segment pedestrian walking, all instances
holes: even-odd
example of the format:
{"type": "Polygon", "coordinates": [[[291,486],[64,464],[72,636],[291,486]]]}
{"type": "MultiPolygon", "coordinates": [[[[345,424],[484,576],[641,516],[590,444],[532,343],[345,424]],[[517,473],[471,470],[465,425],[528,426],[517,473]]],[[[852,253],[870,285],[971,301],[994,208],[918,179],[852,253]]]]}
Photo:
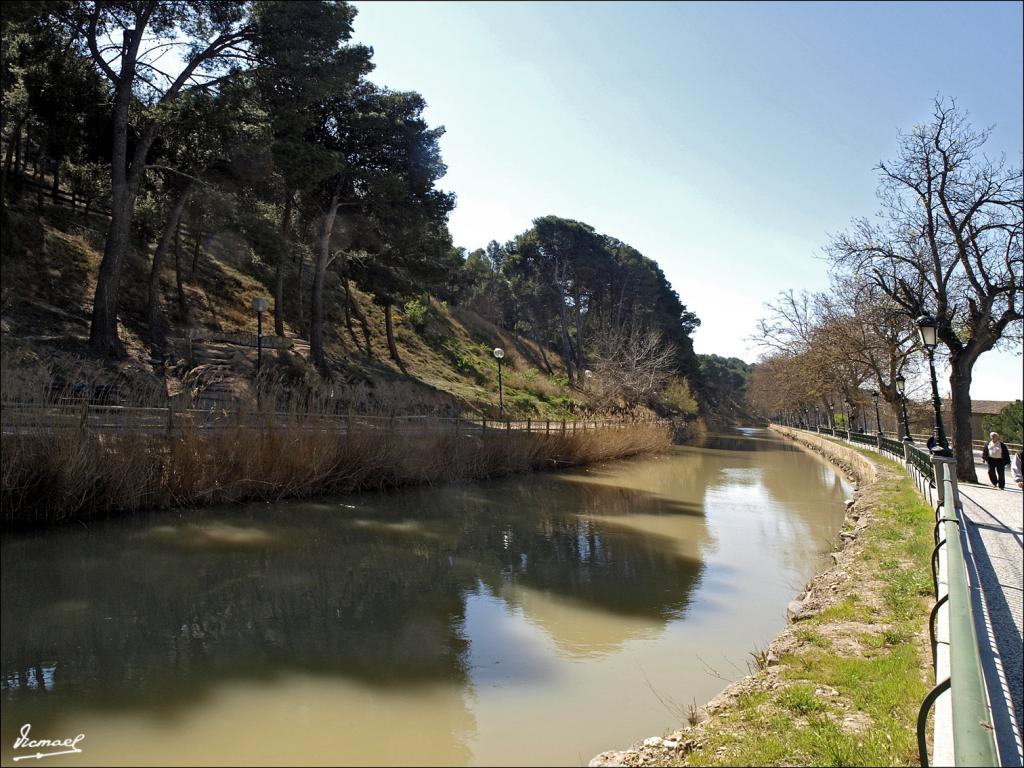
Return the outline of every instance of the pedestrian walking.
{"type": "Polygon", "coordinates": [[[1024,451],[1020,450],[1014,455],[1012,465],[1013,476],[1018,488],[1024,489],[1024,451]]]}
{"type": "Polygon", "coordinates": [[[1001,489],[1005,489],[1005,467],[1010,464],[1011,460],[1008,448],[1001,440],[998,432],[991,432],[989,442],[983,447],[982,458],[988,466],[988,476],[993,486],[1001,489]]]}

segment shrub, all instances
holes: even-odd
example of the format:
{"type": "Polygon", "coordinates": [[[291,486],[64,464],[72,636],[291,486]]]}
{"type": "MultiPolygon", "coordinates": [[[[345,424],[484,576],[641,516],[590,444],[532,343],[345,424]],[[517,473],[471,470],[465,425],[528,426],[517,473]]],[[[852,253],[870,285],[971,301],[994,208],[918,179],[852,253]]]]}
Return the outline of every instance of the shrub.
{"type": "Polygon", "coordinates": [[[660,395],[662,402],[673,410],[692,415],[698,413],[698,404],[686,379],[682,377],[672,377],[660,395]]]}
{"type": "Polygon", "coordinates": [[[406,303],[403,311],[403,315],[410,325],[414,327],[418,332],[422,332],[426,326],[428,319],[428,314],[429,308],[418,299],[414,299],[406,303]]]}

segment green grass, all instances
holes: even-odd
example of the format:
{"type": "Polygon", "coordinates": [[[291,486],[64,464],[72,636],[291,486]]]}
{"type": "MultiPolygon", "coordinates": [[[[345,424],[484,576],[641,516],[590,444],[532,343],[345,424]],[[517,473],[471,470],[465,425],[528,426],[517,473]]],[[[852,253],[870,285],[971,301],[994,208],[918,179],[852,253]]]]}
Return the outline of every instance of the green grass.
{"type": "Polygon", "coordinates": [[[793,628],[794,635],[805,644],[779,661],[776,689],[754,691],[740,697],[738,703],[708,723],[701,738],[702,746],[681,760],[684,765],[808,765],[812,766],[913,765],[918,763],[915,725],[918,708],[927,690],[927,619],[931,587],[929,565],[933,514],[898,465],[883,461],[897,476],[882,475],[863,502],[873,505],[871,525],[860,533],[861,551],[844,568],[850,572],[850,592],[827,610],[793,628]],[[831,696],[814,693],[827,686],[839,693],[831,696]]]}
{"type": "Polygon", "coordinates": [[[806,715],[823,711],[826,705],[814,694],[816,690],[807,685],[795,685],[782,690],[778,697],[778,703],[791,712],[798,715],[806,715]]]}

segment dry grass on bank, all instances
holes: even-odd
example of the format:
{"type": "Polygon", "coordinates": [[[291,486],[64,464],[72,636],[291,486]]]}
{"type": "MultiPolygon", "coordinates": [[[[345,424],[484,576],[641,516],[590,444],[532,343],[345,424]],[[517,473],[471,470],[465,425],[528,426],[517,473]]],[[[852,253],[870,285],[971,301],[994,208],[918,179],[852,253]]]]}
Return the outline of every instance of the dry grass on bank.
{"type": "Polygon", "coordinates": [[[295,419],[287,424],[239,425],[210,429],[188,425],[168,435],[127,425],[114,433],[70,428],[49,431],[43,424],[4,436],[0,478],[0,503],[4,525],[31,525],[81,519],[148,508],[190,506],[305,497],[394,486],[488,478],[516,472],[574,465],[665,449],[670,444],[670,429],[661,423],[641,423],[563,434],[527,434],[496,432],[457,435],[452,428],[392,431],[383,425],[355,427],[351,434],[316,428],[295,419]]]}

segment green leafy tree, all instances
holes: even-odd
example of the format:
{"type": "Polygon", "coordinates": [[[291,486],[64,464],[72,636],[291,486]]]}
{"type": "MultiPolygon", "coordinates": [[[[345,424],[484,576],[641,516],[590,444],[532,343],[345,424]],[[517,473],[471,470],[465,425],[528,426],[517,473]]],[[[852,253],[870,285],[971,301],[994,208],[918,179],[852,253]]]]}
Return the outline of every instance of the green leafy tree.
{"type": "Polygon", "coordinates": [[[999,433],[1005,442],[1020,443],[1024,442],[1024,405],[1021,400],[1017,400],[1007,405],[997,414],[983,417],[983,422],[986,432],[994,431],[999,433]]]}
{"type": "Polygon", "coordinates": [[[254,33],[250,2],[216,3],[193,1],[128,0],[121,2],[93,2],[57,4],[52,12],[75,42],[77,50],[87,57],[113,90],[111,157],[111,218],[97,279],[89,343],[98,354],[121,356],[124,352],[118,334],[118,303],[121,272],[126,257],[136,200],[143,182],[150,150],[162,128],[170,105],[184,94],[215,90],[221,83],[252,63],[250,46],[254,33]],[[183,64],[173,72],[165,71],[163,61],[173,61],[172,49],[183,64]]]}
{"type": "Polygon", "coordinates": [[[258,33],[256,48],[265,66],[255,71],[253,81],[271,122],[274,194],[281,210],[280,231],[286,245],[275,265],[274,292],[275,333],[284,335],[284,276],[298,196],[311,193],[323,180],[337,173],[337,156],[323,139],[322,123],[330,113],[329,106],[336,95],[348,92],[372,69],[371,50],[364,46],[349,44],[356,12],[351,5],[341,2],[273,2],[260,5],[257,10],[258,33]]]}

